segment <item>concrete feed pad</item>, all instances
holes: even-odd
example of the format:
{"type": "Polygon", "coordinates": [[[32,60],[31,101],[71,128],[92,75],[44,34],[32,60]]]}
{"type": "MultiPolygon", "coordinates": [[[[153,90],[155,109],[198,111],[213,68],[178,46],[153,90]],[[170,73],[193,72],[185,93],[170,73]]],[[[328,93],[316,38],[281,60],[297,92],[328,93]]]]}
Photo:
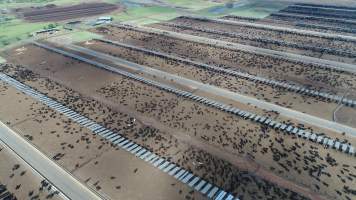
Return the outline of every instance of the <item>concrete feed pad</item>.
{"type": "MultiPolygon", "coordinates": [[[[41,189],[41,181],[44,179],[38,174],[26,163],[11,150],[5,146],[1,142],[0,147],[0,158],[1,162],[0,173],[0,184],[6,185],[7,190],[15,195],[17,199],[28,199],[32,197],[34,198],[38,197],[38,199],[44,199],[54,191],[48,191],[48,186],[41,189]]],[[[60,196],[56,194],[50,199],[57,200],[64,199],[60,196]]]]}
{"type": "Polygon", "coordinates": [[[206,199],[198,192],[193,190],[182,184],[172,177],[137,158],[123,150],[116,151],[114,150],[110,150],[98,158],[94,159],[88,163],[82,168],[74,173],[78,177],[88,185],[102,194],[107,195],[114,199],[130,199],[137,200],[141,199],[154,200],[177,199],[182,199],[186,196],[196,199],[206,199]]]}
{"type": "Polygon", "coordinates": [[[311,84],[317,87],[335,88],[354,87],[356,80],[352,74],[344,73],[321,69],[313,66],[299,63],[299,64],[284,60],[263,56],[259,56],[254,54],[238,51],[234,51],[181,40],[174,39],[161,36],[151,35],[109,26],[98,30],[93,31],[102,34],[107,38],[142,47],[153,50],[160,51],[192,59],[201,62],[226,67],[235,68],[246,71],[252,74],[258,74],[267,77],[272,77],[279,80],[291,80],[301,84],[311,84]]]}

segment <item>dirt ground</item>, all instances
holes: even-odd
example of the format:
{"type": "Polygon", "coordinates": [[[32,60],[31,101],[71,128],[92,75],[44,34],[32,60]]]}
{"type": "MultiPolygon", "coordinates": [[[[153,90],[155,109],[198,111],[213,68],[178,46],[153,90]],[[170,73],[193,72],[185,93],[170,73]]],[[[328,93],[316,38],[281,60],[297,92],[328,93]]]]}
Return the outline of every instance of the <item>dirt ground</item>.
{"type": "MultiPolygon", "coordinates": [[[[193,199],[206,199],[198,193],[192,190],[172,177],[145,163],[141,160],[137,158],[133,159],[133,156],[125,151],[114,148],[101,138],[96,136],[89,130],[81,127],[65,117],[45,106],[38,108],[31,106],[40,104],[33,99],[21,93],[17,93],[16,89],[3,84],[1,84],[1,94],[12,98],[12,103],[8,107],[13,108],[23,104],[27,105],[22,111],[21,107],[15,110],[11,109],[1,112],[1,120],[9,122],[12,129],[26,138],[48,156],[53,158],[60,165],[88,185],[103,195],[115,199],[129,196],[133,199],[142,199],[142,195],[148,199],[157,199],[157,197],[163,197],[160,199],[181,199],[186,196],[188,196],[193,199]],[[20,122],[14,123],[18,120],[6,116],[10,116],[17,113],[28,114],[35,117],[27,119],[19,118],[20,122]],[[149,176],[143,179],[139,177],[134,178],[135,173],[134,166],[141,170],[139,171],[149,176]],[[149,184],[152,182],[151,175],[155,175],[155,184],[149,184]],[[107,166],[105,168],[99,167],[103,165],[107,166]],[[140,195],[135,198],[133,194],[140,195]],[[136,192],[140,189],[140,193],[136,192]],[[11,94],[14,92],[18,94],[11,94]]],[[[21,182],[21,184],[26,183],[26,176],[13,179],[13,174],[8,181],[5,177],[4,181],[12,187],[21,182]]],[[[2,164],[0,172],[4,173],[10,171],[2,164]]],[[[21,191],[14,191],[17,197],[25,195],[21,191]]],[[[1,103],[8,103],[5,98],[0,98],[1,103]]],[[[32,187],[24,186],[23,190],[28,191],[32,187]]],[[[40,193],[40,195],[46,195],[46,193],[40,193]]],[[[32,181],[37,179],[29,179],[32,181]]]]}
{"type": "MultiPolygon", "coordinates": [[[[315,31],[329,33],[343,34],[344,35],[355,36],[355,33],[349,31],[356,28],[356,24],[347,24],[347,27],[345,27],[345,24],[341,24],[337,22],[330,22],[314,19],[303,19],[303,23],[305,24],[312,25],[318,25],[337,28],[341,28],[342,29],[334,30],[326,29],[324,28],[306,27],[298,25],[300,21],[300,20],[290,17],[283,17],[276,15],[271,15],[261,19],[256,19],[240,18],[239,16],[235,16],[231,15],[223,16],[221,19],[232,21],[237,21],[252,22],[260,24],[274,25],[282,26],[280,27],[294,28],[298,29],[315,31]],[[343,29],[345,30],[340,30],[343,29]]],[[[299,15],[302,16],[304,15],[299,15]]]]}
{"type": "MultiPolygon", "coordinates": [[[[121,47],[115,46],[98,41],[83,42],[81,46],[100,52],[131,61],[140,64],[193,80],[223,88],[233,92],[249,96],[268,102],[305,113],[329,120],[333,120],[333,112],[338,107],[337,103],[327,101],[293,92],[243,79],[232,76],[210,71],[190,65],[175,61],[165,59],[150,55],[149,54],[121,47]]],[[[349,126],[355,126],[354,120],[356,120],[353,116],[356,116],[356,109],[354,108],[345,106],[340,114],[344,115],[337,122],[344,123],[349,126]]]]}
{"type": "Polygon", "coordinates": [[[44,199],[52,199],[57,200],[64,199],[59,195],[54,193],[54,191],[49,185],[45,186],[43,184],[45,180],[38,174],[36,172],[11,150],[6,146],[3,145],[3,143],[0,143],[0,157],[1,161],[0,176],[0,184],[6,185],[7,190],[11,193],[15,194],[17,199],[27,199],[31,198],[44,199]]]}
{"type": "MultiPolygon", "coordinates": [[[[36,55],[45,59],[47,67],[59,70],[51,73],[39,66],[42,60],[36,62],[22,58],[22,61],[28,63],[28,68],[65,85],[83,94],[90,96],[107,105],[116,105],[118,109],[124,110],[130,113],[136,113],[147,118],[151,119],[150,124],[154,127],[164,127],[168,136],[175,134],[182,137],[189,137],[189,145],[205,144],[202,150],[214,149],[215,153],[220,150],[219,158],[224,158],[232,154],[235,158],[242,157],[248,158],[262,167],[286,179],[308,188],[315,192],[334,198],[339,198],[343,199],[352,198],[350,190],[344,190],[348,185],[352,185],[355,180],[352,178],[356,167],[353,167],[353,161],[349,156],[331,149],[326,149],[322,146],[292,136],[288,136],[271,129],[237,118],[229,114],[189,101],[183,101],[173,95],[128,79],[81,64],[62,58],[60,62],[56,62],[55,56],[48,53],[44,56],[36,55]],[[349,174],[348,179],[344,178],[345,168],[349,174]],[[100,77],[106,77],[105,81],[101,81],[100,77]],[[99,78],[94,80],[94,76],[99,78]],[[89,83],[91,87],[87,87],[89,83]]],[[[73,99],[67,94],[65,98],[61,97],[62,101],[72,106],[76,105],[84,113],[89,113],[90,107],[82,105],[77,98],[73,99]]],[[[28,81],[28,83],[51,96],[60,97],[62,93],[57,90],[48,90],[43,83],[39,87],[38,82],[28,81]]],[[[212,166],[217,164],[209,159],[203,159],[199,156],[199,160],[205,160],[213,164],[206,167],[207,172],[214,170],[219,170],[212,166]]],[[[163,145],[158,152],[165,152],[168,144],[157,138],[158,143],[163,145]]],[[[222,184],[216,176],[210,177],[208,172],[207,178],[218,184],[222,184]]],[[[224,179],[224,188],[233,183],[239,185],[234,181],[228,181],[224,179]]],[[[239,186],[234,191],[246,190],[246,187],[239,186]]],[[[35,57],[33,53],[42,53],[34,50],[29,57],[35,57]]],[[[158,138],[165,134],[157,134],[158,138]]],[[[230,177],[223,174],[221,177],[230,177]]],[[[223,171],[219,173],[232,173],[223,171]]],[[[269,195],[282,195],[273,193],[269,195]]],[[[93,116],[99,116],[96,112],[93,116]]]]}
{"type": "Polygon", "coordinates": [[[335,53],[325,53],[307,49],[309,47],[315,47],[322,48],[320,47],[341,51],[355,51],[355,43],[322,38],[318,37],[310,37],[287,33],[282,33],[275,31],[242,26],[243,25],[232,25],[208,21],[204,21],[180,17],[167,22],[150,25],[155,28],[198,36],[232,42],[264,48],[295,53],[302,55],[310,56],[325,59],[350,63],[354,63],[355,59],[350,55],[335,55],[335,53]],[[289,47],[277,45],[271,43],[262,42],[263,39],[267,39],[291,43],[301,45],[303,45],[303,48],[289,47]],[[234,34],[241,35],[242,37],[219,34],[208,33],[202,31],[198,31],[198,29],[202,30],[223,32],[229,34],[234,34]],[[253,38],[259,40],[254,42],[253,38]],[[244,39],[244,37],[250,38],[252,39],[244,39]]]}
{"type": "MultiPolygon", "coordinates": [[[[184,145],[184,143],[172,145],[169,144],[176,143],[177,140],[169,134],[163,134],[156,131],[144,128],[146,129],[139,129],[134,133],[130,137],[142,140],[145,146],[149,145],[149,148],[153,148],[161,155],[167,156],[184,166],[188,169],[192,169],[196,173],[219,185],[222,185],[223,188],[228,188],[228,190],[238,194],[242,194],[247,199],[261,198],[266,196],[277,197],[286,197],[292,194],[286,190],[281,190],[269,183],[252,176],[245,172],[237,170],[237,169],[224,161],[215,158],[210,155],[190,147],[192,145],[184,145]],[[270,188],[267,194],[260,187],[261,183],[265,187],[270,188]],[[204,166],[197,165],[197,163],[204,161],[204,166]],[[220,174],[225,179],[220,179],[216,174],[220,174]],[[236,180],[240,180],[244,177],[243,185],[240,181],[236,182],[236,180]],[[151,147],[150,141],[152,141],[152,145],[151,147]],[[249,193],[245,194],[246,190],[249,193]]],[[[53,88],[51,84],[45,83],[41,83],[42,87],[44,88],[49,87],[45,90],[49,95],[56,94],[58,99],[62,92],[62,97],[66,100],[71,97],[67,94],[63,96],[63,89],[55,87],[53,88]]],[[[122,120],[117,118],[117,113],[105,119],[105,122],[115,130],[121,129],[122,123],[117,123],[122,120]],[[115,123],[111,123],[113,119],[115,119],[115,123]]],[[[90,104],[84,108],[93,109],[91,117],[96,118],[95,115],[101,115],[105,112],[98,113],[96,109],[94,110],[92,106],[97,104],[90,104]]],[[[70,105],[80,109],[83,106],[82,102],[78,102],[68,101],[70,105]]],[[[124,128],[125,132],[125,135],[130,136],[130,129],[124,128]]],[[[59,160],[66,160],[67,153],[63,153],[63,149],[62,152],[63,157],[59,160]]],[[[80,155],[71,152],[71,157],[75,158],[80,155]]],[[[32,86],[38,85],[38,82],[28,81],[28,83],[32,82],[32,86]]],[[[62,144],[63,142],[57,138],[67,151],[67,144],[62,144]]],[[[100,187],[104,194],[108,192],[101,187],[100,187]]],[[[87,176],[81,180],[87,180],[87,178],[92,176],[87,176]]],[[[73,172],[80,171],[81,167],[73,172]]],[[[75,167],[75,162],[70,165],[75,167]]],[[[90,144],[94,143],[90,138],[90,144]]],[[[69,144],[69,149],[73,147],[69,144]]],[[[73,145],[77,148],[74,143],[70,143],[73,145]]],[[[78,148],[75,152],[79,152],[78,148]]],[[[42,88],[37,86],[40,90],[42,88]]],[[[88,147],[91,149],[94,147],[88,147]]],[[[100,121],[99,117],[97,120],[100,121]]]]}
{"type": "Polygon", "coordinates": [[[261,56],[245,52],[235,51],[220,48],[212,46],[175,39],[164,36],[160,36],[153,34],[148,34],[132,30],[124,29],[111,26],[107,26],[93,30],[95,33],[103,34],[106,38],[158,51],[162,51],[174,55],[188,58],[192,60],[227,68],[249,72],[254,75],[259,75],[265,77],[269,77],[283,81],[295,82],[302,85],[312,86],[315,89],[326,88],[336,93],[341,93],[345,91],[345,87],[355,91],[355,83],[356,79],[352,73],[335,71],[336,70],[325,69],[309,64],[297,63],[265,56],[261,56]]]}
{"type": "MultiPolygon", "coordinates": [[[[356,190],[351,186],[356,185],[356,167],[354,157],[342,152],[236,116],[117,74],[112,73],[32,45],[27,45],[22,48],[7,51],[5,58],[11,63],[2,65],[0,71],[28,85],[100,124],[123,135],[160,156],[175,163],[241,199],[336,199],[347,200],[356,199],[356,190]]],[[[79,179],[104,196],[114,199],[206,199],[201,194],[126,152],[114,147],[87,129],[80,126],[64,116],[2,83],[0,87],[0,103],[8,105],[0,108],[0,119],[6,123],[79,179]]],[[[247,72],[251,74],[302,85],[353,99],[356,82],[355,74],[337,70],[330,70],[316,65],[289,61],[272,57],[176,39],[162,35],[145,33],[137,30],[115,27],[110,25],[91,30],[109,39],[225,68],[247,72]]],[[[230,76],[209,71],[186,64],[95,41],[88,41],[79,45],[156,69],[272,103],[322,118],[339,122],[355,127],[356,109],[334,103],[230,76]]],[[[149,75],[139,70],[129,70],[110,61],[81,54],[80,55],[147,78],[206,97],[232,105],[241,109],[267,116],[281,122],[306,129],[355,146],[356,139],[348,134],[341,134],[289,118],[251,105],[247,105],[191,87],[184,86],[168,78],[149,75]]],[[[342,50],[356,50],[352,44],[318,38],[309,38],[247,28],[177,18],[172,22],[201,28],[209,27],[220,30],[251,34],[265,38],[281,39],[306,45],[310,44],[342,50]]],[[[322,55],[317,52],[289,49],[295,53],[335,60],[341,59],[333,55],[322,55]]],[[[245,42],[240,39],[197,33],[201,36],[236,42],[245,42]]],[[[156,23],[155,27],[178,31],[156,23]]],[[[354,62],[353,58],[342,58],[344,62],[354,62]]],[[[277,48],[264,43],[266,48],[277,48]]],[[[184,33],[197,34],[190,30],[184,33]]],[[[64,50],[74,52],[62,46],[64,50]]],[[[252,43],[259,46],[263,43],[252,43]]]]}

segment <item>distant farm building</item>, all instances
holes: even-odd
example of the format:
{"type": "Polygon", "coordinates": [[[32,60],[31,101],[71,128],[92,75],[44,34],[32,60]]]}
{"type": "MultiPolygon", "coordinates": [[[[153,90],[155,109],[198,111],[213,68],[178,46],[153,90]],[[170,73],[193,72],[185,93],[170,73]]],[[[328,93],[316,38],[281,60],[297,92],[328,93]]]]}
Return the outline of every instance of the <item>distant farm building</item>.
{"type": "Polygon", "coordinates": [[[49,29],[45,29],[37,31],[33,34],[31,35],[37,35],[46,33],[51,34],[58,32],[60,30],[57,28],[51,28],[49,29]]]}
{"type": "Polygon", "coordinates": [[[98,25],[111,23],[113,21],[113,17],[107,16],[102,16],[104,17],[99,17],[94,24],[94,26],[98,25]]]}

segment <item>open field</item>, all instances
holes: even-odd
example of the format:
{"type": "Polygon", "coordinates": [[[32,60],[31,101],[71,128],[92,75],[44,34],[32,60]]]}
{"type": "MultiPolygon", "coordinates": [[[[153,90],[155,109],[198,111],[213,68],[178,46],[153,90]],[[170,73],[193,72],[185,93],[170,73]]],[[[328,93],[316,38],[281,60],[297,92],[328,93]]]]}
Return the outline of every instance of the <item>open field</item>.
{"type": "MultiPolygon", "coordinates": [[[[114,11],[107,14],[105,14],[114,17],[114,21],[122,22],[126,22],[143,25],[146,24],[157,23],[175,18],[182,15],[191,14],[196,14],[208,16],[222,16],[228,14],[232,14],[248,16],[260,16],[261,12],[264,12],[263,16],[270,14],[272,12],[285,7],[278,4],[259,2],[246,2],[231,9],[227,9],[225,5],[226,1],[208,1],[210,2],[200,1],[172,0],[161,1],[162,3],[153,2],[153,4],[150,4],[151,0],[146,3],[135,3],[135,1],[128,1],[104,0],[103,3],[119,4],[120,9],[114,11]],[[125,12],[122,12],[121,6],[126,5],[125,12]]],[[[55,5],[59,7],[76,5],[82,3],[98,3],[94,1],[55,0],[37,0],[35,1],[29,0],[22,1],[0,2],[0,9],[5,9],[8,13],[0,16],[13,18],[9,23],[0,23],[0,29],[8,30],[0,33],[0,48],[2,48],[13,44],[17,45],[29,38],[28,35],[49,25],[49,23],[31,23],[27,21],[20,20],[16,15],[16,12],[12,13],[12,11],[18,9],[18,14],[32,7],[42,7],[46,5],[55,5]]],[[[57,20],[54,18],[49,18],[45,16],[45,21],[57,20]]],[[[72,18],[73,16],[64,15],[65,18],[72,18]]],[[[44,20],[37,18],[40,16],[36,16],[36,20],[44,20]]]]}
{"type": "Polygon", "coordinates": [[[7,62],[6,61],[4,58],[0,57],[0,64],[7,62]]]}
{"type": "Polygon", "coordinates": [[[71,32],[71,33],[58,36],[49,38],[46,40],[56,43],[68,44],[73,43],[84,42],[89,40],[102,38],[102,36],[91,32],[83,31],[77,31],[75,32],[71,32]]]}
{"type": "Polygon", "coordinates": [[[11,21],[5,23],[1,23],[0,25],[0,29],[3,30],[7,30],[5,31],[1,31],[0,34],[0,48],[3,48],[11,44],[20,42],[29,38],[30,38],[31,33],[35,32],[35,31],[39,30],[48,25],[48,23],[26,23],[21,20],[16,19],[12,19],[11,21]]]}
{"type": "Polygon", "coordinates": [[[219,5],[212,7],[199,10],[196,14],[198,14],[202,16],[208,16],[215,17],[222,16],[230,14],[234,15],[252,17],[262,18],[269,15],[271,13],[276,12],[281,9],[285,8],[291,2],[273,1],[266,1],[246,0],[240,0],[242,1],[237,1],[231,6],[233,7],[228,7],[225,5],[219,5]]]}
{"type": "Polygon", "coordinates": [[[180,15],[179,11],[178,13],[174,8],[168,8],[160,6],[152,6],[150,7],[136,7],[128,9],[124,12],[120,13],[115,13],[113,16],[115,21],[126,22],[128,22],[138,24],[142,24],[155,23],[167,20],[172,19],[180,15]]]}

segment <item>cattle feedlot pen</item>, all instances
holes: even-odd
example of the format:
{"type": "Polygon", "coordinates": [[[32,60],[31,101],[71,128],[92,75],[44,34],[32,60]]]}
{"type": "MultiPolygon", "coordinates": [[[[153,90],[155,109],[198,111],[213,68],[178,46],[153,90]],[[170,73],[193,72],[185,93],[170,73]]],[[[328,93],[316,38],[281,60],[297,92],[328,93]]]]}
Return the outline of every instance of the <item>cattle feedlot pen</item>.
{"type": "Polygon", "coordinates": [[[0,72],[0,79],[28,95],[40,101],[48,106],[53,109],[63,114],[84,127],[88,128],[96,134],[100,135],[106,132],[112,133],[103,137],[108,140],[114,136],[116,139],[113,144],[120,147],[124,149],[128,152],[143,160],[180,181],[184,183],[190,187],[206,195],[211,199],[222,200],[239,200],[231,194],[208,182],[199,177],[195,176],[190,173],[187,174],[185,170],[177,165],[165,160],[166,159],[162,158],[137,144],[124,137],[119,133],[113,132],[74,111],[71,110],[65,106],[56,101],[55,101],[41,93],[36,91],[30,87],[21,83],[14,79],[0,72]],[[205,188],[197,187],[200,183],[208,187],[209,194],[205,192],[205,188]],[[137,152],[132,150],[138,147],[142,149],[137,152]],[[90,121],[92,125],[88,126],[88,122],[86,121],[90,121]],[[120,143],[116,143],[119,137],[120,143]],[[182,176],[176,176],[179,172],[182,176]],[[186,178],[191,175],[189,179],[186,178]],[[187,182],[183,182],[184,179],[187,182]],[[173,165],[174,167],[170,167],[173,165]],[[180,172],[183,171],[184,173],[180,172]]]}
{"type": "MultiPolygon", "coordinates": [[[[157,82],[147,79],[141,77],[119,69],[91,60],[82,57],[62,50],[45,45],[40,43],[34,42],[33,44],[40,47],[57,53],[62,55],[94,66],[115,73],[155,87],[175,94],[181,96],[185,97],[197,102],[205,102],[204,104],[221,110],[225,112],[231,113],[230,111],[233,107],[201,96],[201,101],[198,101],[193,99],[200,96],[174,88],[170,86],[157,82]]],[[[278,122],[279,126],[275,125],[275,121],[271,119],[270,123],[266,126],[273,128],[278,129],[288,134],[293,134],[304,139],[309,140],[316,143],[323,144],[323,142],[318,141],[312,136],[315,135],[319,136],[320,134],[314,133],[309,132],[297,127],[283,123],[278,122]],[[286,127],[292,127],[287,130],[286,127]],[[293,132],[290,130],[294,130],[293,132]]],[[[335,149],[351,155],[356,155],[355,151],[353,146],[346,143],[342,143],[336,140],[330,138],[326,136],[321,136],[323,141],[328,141],[326,147],[335,149]],[[328,145],[330,140],[332,145],[328,145]]],[[[256,114],[253,118],[248,118],[252,121],[265,125],[265,121],[271,118],[262,116],[256,114]]],[[[235,112],[231,112],[234,114],[245,119],[244,116],[247,113],[251,113],[247,111],[241,112],[242,110],[236,108],[235,112]]]]}

